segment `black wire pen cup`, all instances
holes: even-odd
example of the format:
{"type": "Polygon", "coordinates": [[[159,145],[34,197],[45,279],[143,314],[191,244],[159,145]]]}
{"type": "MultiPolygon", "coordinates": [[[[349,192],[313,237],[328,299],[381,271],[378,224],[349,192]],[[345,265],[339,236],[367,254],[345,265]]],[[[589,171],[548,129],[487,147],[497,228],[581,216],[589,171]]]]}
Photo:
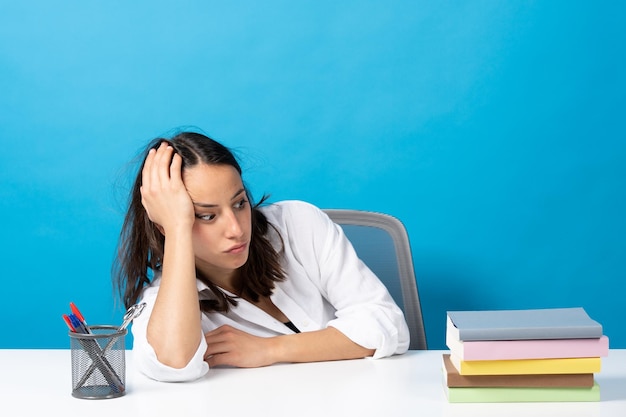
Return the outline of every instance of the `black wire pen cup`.
{"type": "Polygon", "coordinates": [[[125,337],[128,329],[105,325],[90,326],[91,333],[85,333],[69,332],[70,340],[72,376],[72,396],[84,399],[106,399],[119,397],[124,395],[126,391],[125,386],[126,367],[125,354],[125,337]]]}

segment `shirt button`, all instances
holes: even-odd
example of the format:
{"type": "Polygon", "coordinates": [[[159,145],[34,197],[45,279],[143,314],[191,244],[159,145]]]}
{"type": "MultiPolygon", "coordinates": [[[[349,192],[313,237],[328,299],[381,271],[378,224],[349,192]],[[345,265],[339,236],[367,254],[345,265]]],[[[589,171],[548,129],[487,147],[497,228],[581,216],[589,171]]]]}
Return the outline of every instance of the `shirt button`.
{"type": "Polygon", "coordinates": [[[310,323],[309,321],[305,321],[301,324],[305,327],[307,327],[311,324],[310,323]]]}

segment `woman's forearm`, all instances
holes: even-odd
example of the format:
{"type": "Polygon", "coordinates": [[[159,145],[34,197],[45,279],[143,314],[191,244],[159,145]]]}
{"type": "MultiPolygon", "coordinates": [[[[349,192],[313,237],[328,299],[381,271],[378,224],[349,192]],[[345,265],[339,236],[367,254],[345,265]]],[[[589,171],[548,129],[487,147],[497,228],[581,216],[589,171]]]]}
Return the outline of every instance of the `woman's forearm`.
{"type": "Polygon", "coordinates": [[[180,231],[166,231],[164,255],[160,288],[155,303],[147,328],[147,338],[161,363],[176,368],[185,367],[197,350],[202,336],[201,329],[201,316],[199,308],[195,271],[195,262],[192,245],[191,230],[184,229],[180,231]]]}
{"type": "Polygon", "coordinates": [[[292,335],[278,336],[273,339],[273,343],[272,350],[274,358],[273,362],[308,362],[338,360],[363,358],[374,355],[375,350],[366,348],[359,345],[354,342],[338,330],[333,327],[329,327],[325,329],[311,332],[305,332],[292,335]]]}

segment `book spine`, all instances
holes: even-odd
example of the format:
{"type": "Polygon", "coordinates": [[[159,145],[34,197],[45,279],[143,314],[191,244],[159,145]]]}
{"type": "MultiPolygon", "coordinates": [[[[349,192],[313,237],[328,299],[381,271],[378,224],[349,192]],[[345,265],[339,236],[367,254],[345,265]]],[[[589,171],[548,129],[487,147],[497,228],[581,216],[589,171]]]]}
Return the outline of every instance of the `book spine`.
{"type": "Polygon", "coordinates": [[[446,390],[448,401],[453,403],[500,402],[595,402],[600,401],[600,388],[597,383],[591,388],[447,388],[446,390]]]}
{"type": "Polygon", "coordinates": [[[568,339],[573,339],[600,338],[602,335],[602,329],[597,327],[572,327],[534,328],[498,328],[476,329],[459,329],[459,339],[463,341],[484,341],[507,340],[568,339]]]}
{"type": "Polygon", "coordinates": [[[455,339],[453,334],[447,332],[446,343],[449,349],[457,356],[466,361],[483,360],[504,360],[527,359],[603,357],[608,355],[609,345],[608,336],[595,339],[524,340],[488,341],[460,341],[455,339]]]}
{"type": "Polygon", "coordinates": [[[596,373],[600,372],[601,366],[601,358],[582,358],[548,359],[512,360],[464,361],[452,356],[451,359],[453,364],[461,375],[509,375],[532,374],[573,374],[596,373]]]}
{"type": "Polygon", "coordinates": [[[444,374],[444,381],[448,387],[585,387],[589,388],[593,386],[594,382],[594,374],[542,374],[530,375],[526,374],[516,375],[460,375],[450,360],[450,354],[443,354],[442,358],[444,374]]]}

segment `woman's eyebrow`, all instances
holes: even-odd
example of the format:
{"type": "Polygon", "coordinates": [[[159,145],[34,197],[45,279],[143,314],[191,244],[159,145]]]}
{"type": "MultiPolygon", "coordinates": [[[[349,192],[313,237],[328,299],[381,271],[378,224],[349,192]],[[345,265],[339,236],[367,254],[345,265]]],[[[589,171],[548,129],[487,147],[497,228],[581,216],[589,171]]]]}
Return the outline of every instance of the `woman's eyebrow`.
{"type": "MultiPolygon", "coordinates": [[[[218,205],[217,204],[205,203],[197,202],[193,202],[193,205],[198,207],[207,208],[211,208],[218,207],[218,205]]],[[[232,200],[236,199],[239,195],[245,192],[245,188],[241,188],[235,193],[231,199],[232,200]]]]}

